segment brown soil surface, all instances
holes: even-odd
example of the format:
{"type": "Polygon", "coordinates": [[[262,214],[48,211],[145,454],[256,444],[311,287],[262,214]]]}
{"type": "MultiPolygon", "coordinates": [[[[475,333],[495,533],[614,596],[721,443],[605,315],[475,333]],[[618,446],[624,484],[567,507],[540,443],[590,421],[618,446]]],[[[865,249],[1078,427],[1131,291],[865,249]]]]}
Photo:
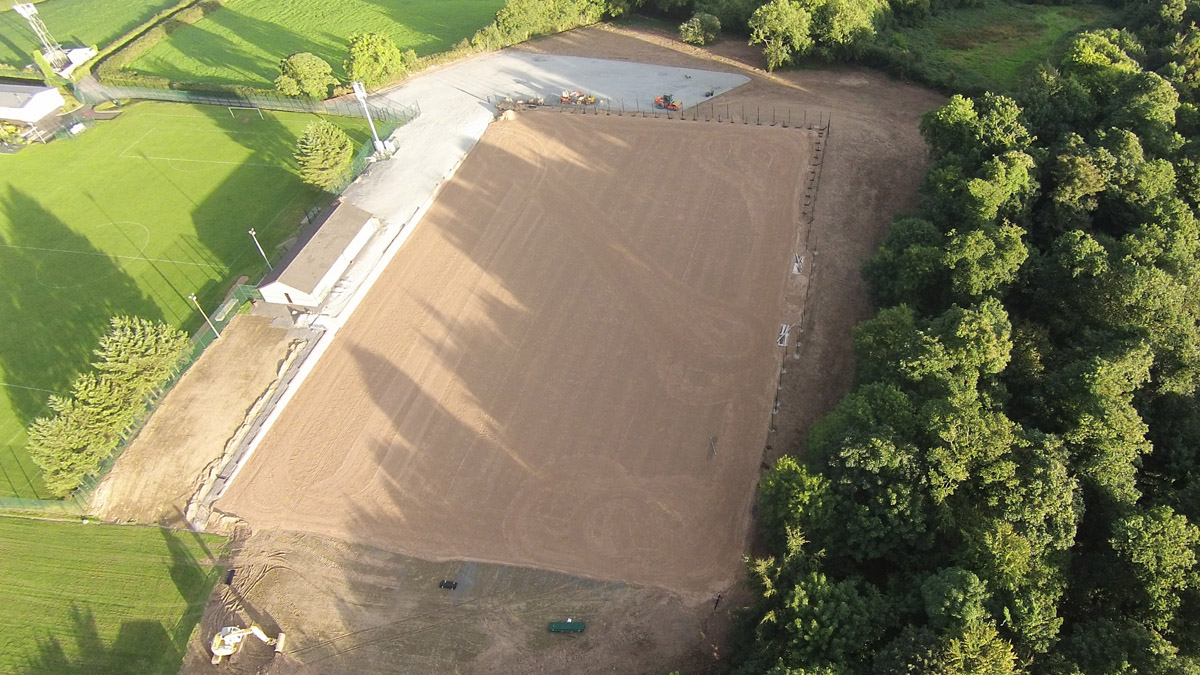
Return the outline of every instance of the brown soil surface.
{"type": "Polygon", "coordinates": [[[927,148],[917,129],[922,113],[945,103],[942,95],[895,80],[877,72],[844,65],[811,70],[766,73],[761,49],[737,40],[724,40],[706,49],[693,48],[662,32],[649,28],[624,29],[601,26],[551,37],[518,47],[528,51],[616,59],[750,74],[751,82],[705,103],[738,111],[776,106],[827,112],[832,118],[828,150],[822,169],[814,221],[804,236],[807,287],[799,345],[790,353],[781,382],[780,405],[766,458],[769,462],[785,454],[802,454],[807,429],[849,391],[855,374],[850,330],[869,315],[871,307],[860,272],[862,263],[873,254],[887,232],[893,215],[916,208],[916,190],[927,167],[927,148]]]}
{"type": "MultiPolygon", "coordinates": [[[[230,672],[305,673],[397,672],[528,673],[704,673],[720,665],[729,612],[749,600],[744,591],[728,590],[717,613],[704,593],[742,549],[757,461],[800,451],[806,429],[850,388],[854,371],[849,329],[871,310],[858,269],[884,236],[893,213],[912,208],[926,163],[918,116],[943,101],[940,96],[867,71],[846,68],[766,75],[758,49],[727,41],[701,52],[651,30],[617,30],[601,27],[540,40],[521,49],[743,72],[753,80],[710,104],[823,109],[833,117],[814,215],[779,249],[760,249],[761,265],[740,267],[743,274],[770,274],[776,296],[751,301],[737,263],[749,242],[704,243],[726,224],[698,227],[704,268],[683,264],[674,208],[699,223],[695,175],[740,149],[709,141],[698,154],[689,144],[722,137],[696,128],[670,149],[641,133],[680,123],[525,115],[493,131],[543,144],[509,148],[509,164],[464,178],[478,156],[501,148],[493,133],[474,151],[352,323],[362,324],[330,352],[296,402],[317,419],[297,415],[280,430],[298,446],[272,441],[271,461],[258,455],[234,494],[258,529],[238,559],[240,581],[215,595],[184,672],[207,673],[203,643],[220,624],[254,621],[289,631],[288,652],[272,661],[268,647],[251,644],[230,672]],[[579,569],[571,544],[600,555],[585,561],[601,579],[654,577],[637,557],[654,556],[654,548],[678,549],[672,568],[694,576],[663,583],[697,591],[681,593],[485,563],[424,562],[374,548],[417,550],[407,542],[414,532],[416,546],[450,552],[474,538],[515,560],[536,553],[550,567],[579,569]],[[614,148],[633,147],[639,160],[583,186],[564,184],[562,178],[617,159],[613,147],[594,146],[601,133],[614,148]],[[536,194],[566,190],[531,202],[513,188],[544,152],[560,159],[542,171],[536,194]],[[566,616],[585,618],[589,632],[565,642],[545,633],[544,622],[566,616]],[[724,527],[720,550],[668,525],[724,527]],[[773,333],[785,320],[801,323],[786,350],[774,346],[773,333]],[[449,593],[435,589],[440,578],[490,579],[449,593]],[[628,195],[604,191],[628,172],[642,181],[628,195]],[[767,433],[780,360],[784,362],[774,434],[767,433]],[[792,250],[806,255],[803,275],[789,275],[792,250]],[[364,346],[373,326],[393,326],[395,333],[364,346]],[[362,396],[365,385],[377,393],[364,408],[343,405],[362,396]],[[655,381],[660,400],[629,395],[655,381]],[[701,502],[699,512],[671,514],[647,496],[679,510],[701,502]],[[720,436],[715,459],[706,459],[709,435],[720,436]],[[615,431],[614,415],[635,419],[643,421],[615,431]],[[533,234],[561,245],[551,252],[530,239],[533,234]],[[657,196],[652,218],[644,214],[646,194],[657,196]],[[664,544],[649,541],[648,528],[663,529],[664,544]],[[488,199],[495,214],[466,210],[488,199]],[[284,530],[328,531],[336,540],[284,530]],[[581,275],[593,280],[589,298],[578,285],[581,275]],[[671,169],[677,153],[696,165],[671,169]],[[720,498],[728,512],[718,514],[707,501],[720,498]],[[650,549],[615,554],[602,546],[650,549]],[[540,323],[551,307],[561,323],[540,323]],[[718,489],[697,502],[686,493],[718,489]],[[732,383],[739,366],[745,383],[732,383]]],[[[793,199],[801,188],[783,171],[766,181],[744,181],[745,190],[780,191],[793,199]]],[[[790,143],[809,135],[775,128],[743,131],[790,143]]],[[[740,195],[713,201],[719,210],[749,202],[740,195]]]]}
{"type": "Polygon", "coordinates": [[[469,673],[483,675],[509,675],[513,673],[665,673],[675,669],[691,674],[708,672],[725,657],[718,646],[725,641],[739,596],[727,592],[718,607],[710,597],[686,601],[665,590],[585,579],[536,569],[459,561],[431,562],[308,534],[255,534],[241,552],[232,585],[219,584],[184,662],[183,675],[206,673],[300,675],[336,673],[469,673]],[[210,665],[206,642],[221,626],[257,623],[271,636],[286,630],[285,653],[276,657],[271,647],[249,637],[240,651],[218,669],[210,665]],[[546,623],[569,619],[586,622],[583,635],[551,635],[546,623]],[[437,586],[445,578],[458,583],[453,591],[437,586]]]}
{"type": "Polygon", "coordinates": [[[542,112],[492,126],[351,318],[217,507],[251,524],[334,536],[425,557],[497,561],[690,591],[715,593],[739,578],[751,503],[783,351],[776,343],[813,134],[795,129],[542,112]]]}
{"type": "Polygon", "coordinates": [[[181,525],[188,500],[192,497],[206,468],[221,456],[227,442],[242,424],[248,411],[277,377],[277,371],[290,343],[284,330],[271,327],[267,318],[246,315],[235,317],[223,332],[223,338],[214,342],[165,398],[133,443],[126,449],[92,496],[92,512],[106,520],[181,525]]]}

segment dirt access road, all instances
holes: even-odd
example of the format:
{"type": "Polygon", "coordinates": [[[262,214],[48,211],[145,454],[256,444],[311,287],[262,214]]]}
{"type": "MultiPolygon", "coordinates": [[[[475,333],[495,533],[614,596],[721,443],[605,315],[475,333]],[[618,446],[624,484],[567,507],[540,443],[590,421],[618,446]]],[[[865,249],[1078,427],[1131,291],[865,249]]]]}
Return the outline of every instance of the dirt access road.
{"type": "MultiPolygon", "coordinates": [[[[746,597],[727,593],[718,613],[709,597],[617,584],[581,595],[558,589],[548,596],[537,580],[554,573],[535,570],[510,571],[512,582],[489,584],[463,585],[461,597],[429,596],[436,578],[478,574],[500,579],[510,567],[477,563],[422,563],[364,545],[291,532],[263,523],[238,557],[241,581],[215,595],[204,626],[254,620],[283,626],[295,651],[271,661],[268,654],[249,652],[229,672],[317,672],[610,673],[710,672],[720,663],[728,610],[746,597]],[[549,641],[541,622],[579,611],[594,622],[583,640],[549,641]],[[479,611],[465,615],[451,608],[456,602],[479,611]]],[[[793,72],[771,77],[756,69],[762,62],[758,51],[733,42],[718,43],[710,52],[697,51],[650,31],[616,31],[600,28],[577,31],[526,45],[521,49],[748,73],[753,81],[717,101],[731,104],[821,107],[833,113],[833,127],[812,227],[804,235],[805,247],[817,253],[807,270],[799,359],[789,361],[768,460],[784,451],[797,451],[809,423],[832,405],[850,386],[853,366],[849,328],[870,311],[858,269],[884,235],[893,213],[915,206],[915,189],[925,170],[925,148],[917,131],[920,113],[942,103],[939,96],[868,71],[850,69],[793,72]]],[[[399,518],[371,519],[373,511],[359,509],[348,515],[365,530],[405,527],[399,518]]],[[[203,634],[192,641],[185,673],[217,672],[205,665],[203,634]]],[[[517,346],[499,338],[472,358],[493,359],[517,346]]],[[[405,386],[416,393],[412,403],[427,406],[442,393],[405,386]]],[[[369,361],[359,377],[387,378],[381,363],[369,361]]],[[[492,297],[488,302],[498,310],[510,306],[513,297],[492,297]]],[[[570,330],[584,338],[597,327],[587,324],[570,330]]],[[[553,583],[586,586],[559,575],[553,583]]],[[[551,264],[537,259],[525,261],[536,269],[551,264]]],[[[360,493],[364,484],[348,486],[348,496],[360,493]]],[[[336,387],[325,394],[334,400],[345,391],[336,387]]]]}

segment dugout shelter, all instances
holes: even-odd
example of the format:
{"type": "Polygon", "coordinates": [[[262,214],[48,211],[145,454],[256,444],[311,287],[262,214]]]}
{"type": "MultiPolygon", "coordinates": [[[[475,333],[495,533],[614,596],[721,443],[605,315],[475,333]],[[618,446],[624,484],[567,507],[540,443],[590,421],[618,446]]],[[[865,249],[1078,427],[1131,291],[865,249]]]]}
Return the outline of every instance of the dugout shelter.
{"type": "Polygon", "coordinates": [[[266,302],[305,308],[315,308],[321,305],[336,283],[379,228],[379,220],[370,213],[351,204],[338,201],[318,217],[289,252],[260,283],[258,288],[266,302]]]}

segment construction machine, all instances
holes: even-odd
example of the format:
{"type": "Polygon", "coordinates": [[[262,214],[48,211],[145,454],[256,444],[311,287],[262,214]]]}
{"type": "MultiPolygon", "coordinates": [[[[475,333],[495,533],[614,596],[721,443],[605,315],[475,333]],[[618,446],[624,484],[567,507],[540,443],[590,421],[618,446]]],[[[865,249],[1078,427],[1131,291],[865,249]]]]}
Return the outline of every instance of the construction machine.
{"type": "Polygon", "coordinates": [[[672,94],[665,93],[655,99],[654,103],[656,108],[669,110],[672,111],[679,111],[682,107],[682,101],[674,98],[672,94]]]}
{"type": "Polygon", "coordinates": [[[269,638],[259,626],[253,625],[247,628],[240,628],[229,626],[221,628],[213,638],[210,648],[213,654],[212,664],[219,665],[225,657],[231,656],[238,651],[243,640],[248,636],[253,635],[266,644],[274,646],[276,655],[283,651],[286,634],[281,632],[276,639],[269,638]]]}
{"type": "Polygon", "coordinates": [[[560,95],[560,102],[575,105],[590,105],[595,103],[595,96],[590,94],[585,94],[579,90],[569,91],[564,90],[560,95]]]}

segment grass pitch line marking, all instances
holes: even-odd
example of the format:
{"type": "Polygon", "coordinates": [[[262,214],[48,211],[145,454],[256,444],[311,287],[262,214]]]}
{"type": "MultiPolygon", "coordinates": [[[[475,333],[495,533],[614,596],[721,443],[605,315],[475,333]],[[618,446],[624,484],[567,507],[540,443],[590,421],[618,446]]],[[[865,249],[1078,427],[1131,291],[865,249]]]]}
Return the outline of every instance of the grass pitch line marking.
{"type": "Polygon", "coordinates": [[[201,263],[168,259],[151,258],[142,256],[136,256],[112,254],[102,252],[80,251],[52,248],[24,246],[7,244],[0,244],[0,248],[4,248],[50,252],[67,253],[125,259],[140,260],[152,262],[160,262],[216,269],[225,269],[224,266],[207,263],[201,263]]]}
{"type": "Polygon", "coordinates": [[[227,106],[228,111],[229,110],[231,117],[237,119],[233,111],[236,109],[239,110],[252,110],[257,111],[261,119],[265,120],[261,109],[247,106],[227,106]]]}
{"type": "MultiPolygon", "coordinates": [[[[0,387],[5,387],[33,391],[43,392],[56,395],[61,395],[62,392],[55,391],[42,388],[32,387],[1,382],[0,383],[0,387]]],[[[13,438],[15,438],[17,434],[14,434],[13,438]]]]}
{"type": "Polygon", "coordinates": [[[155,126],[148,130],[141,136],[133,142],[118,154],[119,157],[129,157],[126,153],[147,137],[149,135],[159,127],[155,126]]]}
{"type": "Polygon", "coordinates": [[[191,159],[142,155],[134,155],[122,154],[118,156],[122,158],[153,160],[173,162],[186,162],[241,166],[258,166],[262,167],[284,169],[285,167],[275,164],[248,162],[243,162],[215,160],[191,159]]]}

